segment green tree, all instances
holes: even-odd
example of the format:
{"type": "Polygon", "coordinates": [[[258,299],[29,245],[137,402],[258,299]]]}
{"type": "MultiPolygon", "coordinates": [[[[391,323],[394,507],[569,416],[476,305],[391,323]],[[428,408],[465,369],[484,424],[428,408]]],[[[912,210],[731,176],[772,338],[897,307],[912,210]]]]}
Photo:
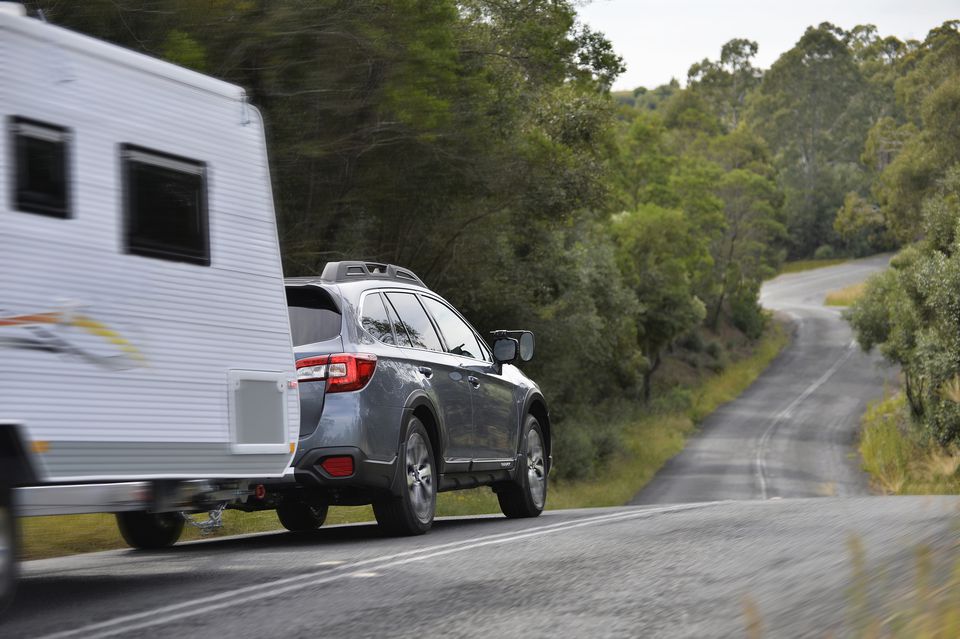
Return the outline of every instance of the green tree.
{"type": "Polygon", "coordinates": [[[815,27],[808,28],[795,47],[783,54],[764,75],[761,85],[751,97],[748,117],[752,127],[766,140],[774,154],[785,196],[784,208],[793,255],[808,255],[819,245],[830,243],[833,237],[832,222],[846,192],[857,189],[862,179],[857,162],[870,123],[869,102],[863,98],[867,85],[845,40],[846,34],[828,22],[815,27]]]}
{"type": "Polygon", "coordinates": [[[950,168],[923,206],[924,240],[904,250],[892,261],[890,269],[872,279],[863,298],[853,306],[849,315],[860,343],[867,351],[876,346],[887,359],[900,365],[905,377],[905,389],[914,417],[928,428],[930,434],[943,444],[960,442],[960,407],[956,402],[945,400],[942,391],[945,385],[960,374],[960,239],[960,163],[950,168]]]}
{"type": "Polygon", "coordinates": [[[747,96],[759,83],[762,75],[761,71],[752,65],[752,59],[757,55],[758,47],[756,42],[744,39],[732,39],[722,46],[719,60],[713,61],[706,59],[692,65],[687,73],[688,87],[704,96],[727,130],[736,129],[741,122],[747,96]]]}
{"type": "Polygon", "coordinates": [[[636,333],[639,346],[647,361],[643,374],[643,396],[648,401],[652,391],[652,377],[662,363],[664,351],[678,338],[700,323],[705,315],[704,304],[693,294],[690,264],[698,258],[690,253],[689,238],[696,232],[684,214],[680,211],[645,203],[635,211],[617,214],[612,220],[612,227],[617,243],[617,260],[626,285],[635,293],[639,306],[639,311],[636,316],[636,333]]]}

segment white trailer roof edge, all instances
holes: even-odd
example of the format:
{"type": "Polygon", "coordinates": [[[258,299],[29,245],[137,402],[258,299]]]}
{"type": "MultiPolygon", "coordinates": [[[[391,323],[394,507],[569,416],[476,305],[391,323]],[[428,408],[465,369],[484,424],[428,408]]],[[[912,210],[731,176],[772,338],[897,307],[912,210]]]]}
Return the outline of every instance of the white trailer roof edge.
{"type": "Polygon", "coordinates": [[[239,101],[246,101],[246,93],[243,88],[150,56],[146,54],[134,51],[52,24],[4,10],[0,14],[0,29],[7,29],[41,40],[47,41],[54,45],[111,61],[202,90],[239,101]]]}

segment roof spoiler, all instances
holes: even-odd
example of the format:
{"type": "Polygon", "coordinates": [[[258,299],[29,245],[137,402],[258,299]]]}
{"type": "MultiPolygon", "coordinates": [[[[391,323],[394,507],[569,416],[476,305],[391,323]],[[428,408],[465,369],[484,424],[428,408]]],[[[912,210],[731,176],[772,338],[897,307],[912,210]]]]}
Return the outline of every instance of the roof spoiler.
{"type": "Polygon", "coordinates": [[[390,264],[359,261],[343,261],[339,262],[330,262],[325,265],[320,278],[322,281],[339,283],[351,281],[375,279],[400,281],[425,286],[418,276],[410,270],[390,264]]]}

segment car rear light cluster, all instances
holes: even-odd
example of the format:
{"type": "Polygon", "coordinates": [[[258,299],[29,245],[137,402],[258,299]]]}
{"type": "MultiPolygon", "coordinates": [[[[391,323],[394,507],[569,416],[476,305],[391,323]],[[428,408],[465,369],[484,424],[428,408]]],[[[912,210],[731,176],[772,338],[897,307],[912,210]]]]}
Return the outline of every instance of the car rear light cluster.
{"type": "Polygon", "coordinates": [[[297,361],[298,382],[327,381],[325,392],[329,393],[353,391],[363,389],[372,377],[376,369],[377,359],[376,355],[358,353],[354,354],[342,353],[333,355],[305,358],[297,361]]]}

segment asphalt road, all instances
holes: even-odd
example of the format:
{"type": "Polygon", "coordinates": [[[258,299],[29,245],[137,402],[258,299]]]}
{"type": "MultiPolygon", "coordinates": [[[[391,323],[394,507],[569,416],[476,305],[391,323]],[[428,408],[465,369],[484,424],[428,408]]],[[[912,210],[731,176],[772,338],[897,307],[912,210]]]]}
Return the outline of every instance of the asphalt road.
{"type": "Polygon", "coordinates": [[[888,615],[880,602],[897,600],[912,582],[913,544],[951,547],[956,541],[957,498],[869,498],[754,501],[550,512],[532,521],[509,521],[497,516],[440,521],[429,535],[412,539],[381,539],[372,525],[330,528],[309,536],[277,534],[183,545],[162,553],[118,551],[30,563],[15,610],[0,630],[2,637],[210,637],[234,639],[268,637],[744,637],[746,628],[745,601],[751,601],[767,637],[850,636],[852,614],[858,610],[850,596],[851,572],[850,538],[859,538],[867,551],[873,583],[869,593],[877,617],[888,615]]]}
{"type": "Polygon", "coordinates": [[[889,258],[881,256],[796,274],[783,275],[764,284],[760,294],[762,305],[790,319],[794,340],[746,392],[711,415],[679,455],[672,459],[631,503],[654,504],[714,501],[724,499],[761,499],[824,496],[869,495],[868,479],[860,468],[854,444],[859,421],[868,401],[881,396],[885,387],[896,384],[895,371],[884,365],[878,354],[864,354],[854,343],[852,333],[839,308],[822,305],[826,293],[861,281],[885,267],[889,258]]]}
{"type": "Polygon", "coordinates": [[[851,495],[865,492],[865,483],[849,453],[853,426],[866,398],[876,395],[884,377],[873,360],[848,348],[851,336],[834,312],[819,307],[823,292],[858,279],[881,264],[876,260],[773,281],[764,291],[764,303],[795,317],[796,341],[742,398],[724,408],[691,444],[701,469],[679,457],[658,477],[647,498],[683,501],[737,498],[742,500],[549,512],[534,520],[508,520],[495,516],[440,520],[426,537],[383,539],[373,525],[332,527],[307,535],[276,533],[185,544],[164,552],[116,551],[25,563],[20,597],[0,629],[0,637],[209,637],[237,639],[260,637],[743,637],[750,621],[758,622],[767,637],[849,636],[855,631],[857,594],[865,595],[872,617],[884,618],[909,602],[915,546],[922,543],[948,552],[955,550],[960,499],[951,497],[772,499],[826,494],[851,495]],[[867,553],[869,578],[862,592],[853,587],[850,539],[859,539],[867,553]]]}

